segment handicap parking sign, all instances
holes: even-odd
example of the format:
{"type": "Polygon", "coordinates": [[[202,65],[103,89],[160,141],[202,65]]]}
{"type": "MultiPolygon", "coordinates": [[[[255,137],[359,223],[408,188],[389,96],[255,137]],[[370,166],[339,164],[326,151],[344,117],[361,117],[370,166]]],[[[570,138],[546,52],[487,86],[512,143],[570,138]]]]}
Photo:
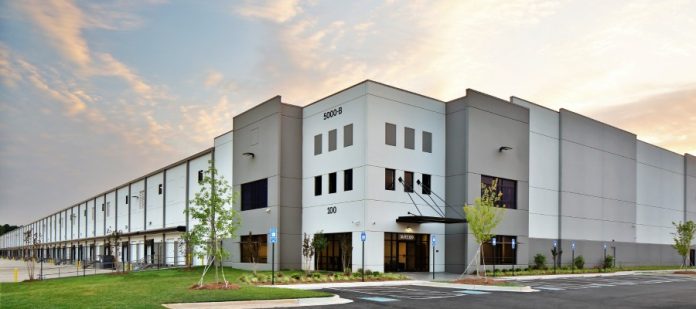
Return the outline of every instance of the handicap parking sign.
{"type": "Polygon", "coordinates": [[[516,239],[514,238],[512,238],[512,244],[511,242],[512,248],[513,249],[517,248],[516,247],[516,239]]]}
{"type": "Polygon", "coordinates": [[[493,237],[492,240],[492,245],[495,246],[496,246],[497,241],[496,237],[493,237]]]}
{"type": "Polygon", "coordinates": [[[364,242],[366,241],[366,234],[363,230],[363,232],[361,232],[361,241],[364,242]]]}
{"type": "Polygon", "coordinates": [[[435,235],[432,235],[431,238],[432,246],[435,247],[437,243],[437,240],[435,235]]]}
{"type": "Polygon", "coordinates": [[[277,229],[275,227],[271,227],[269,231],[270,236],[270,240],[273,244],[277,243],[277,229]]]}

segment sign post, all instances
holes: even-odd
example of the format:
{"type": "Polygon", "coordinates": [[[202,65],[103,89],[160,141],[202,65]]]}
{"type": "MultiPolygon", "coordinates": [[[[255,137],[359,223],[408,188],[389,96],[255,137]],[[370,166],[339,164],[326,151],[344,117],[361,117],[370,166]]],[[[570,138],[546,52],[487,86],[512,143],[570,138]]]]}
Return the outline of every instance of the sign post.
{"type": "Polygon", "coordinates": [[[516,248],[516,238],[512,238],[511,243],[512,248],[515,259],[514,258],[515,263],[513,263],[512,268],[512,272],[514,277],[515,275],[515,264],[517,259],[516,248]]]}
{"type": "Polygon", "coordinates": [[[275,279],[274,271],[275,269],[275,264],[274,260],[275,256],[274,252],[275,250],[275,244],[277,241],[277,230],[275,227],[271,227],[269,231],[270,236],[270,240],[272,244],[272,259],[271,257],[272,263],[272,285],[274,285],[275,279]]]}
{"type": "Polygon", "coordinates": [[[432,235],[431,238],[433,253],[432,272],[433,272],[432,277],[434,281],[435,278],[435,257],[437,240],[435,235],[432,235]]]}
{"type": "MultiPolygon", "coordinates": [[[[491,238],[493,249],[493,275],[495,278],[496,274],[496,251],[497,237],[495,236],[493,236],[492,240],[491,238]]],[[[485,273],[485,270],[484,271],[485,273]]]]}
{"type": "Polygon", "coordinates": [[[605,242],[603,245],[603,254],[604,258],[602,262],[605,273],[606,271],[606,259],[607,245],[605,242]]]}
{"type": "Polygon", "coordinates": [[[571,244],[572,255],[571,268],[571,273],[574,273],[575,259],[575,242],[574,240],[571,244]]]}
{"type": "MultiPolygon", "coordinates": [[[[554,264],[554,274],[556,274],[557,260],[557,255],[555,255],[553,256],[554,260],[553,262],[554,264]]],[[[553,240],[553,252],[556,253],[557,251],[557,241],[555,240],[553,240]]]]}
{"type": "Polygon", "coordinates": [[[362,252],[362,282],[365,282],[365,248],[366,234],[363,230],[361,233],[362,252]]]}

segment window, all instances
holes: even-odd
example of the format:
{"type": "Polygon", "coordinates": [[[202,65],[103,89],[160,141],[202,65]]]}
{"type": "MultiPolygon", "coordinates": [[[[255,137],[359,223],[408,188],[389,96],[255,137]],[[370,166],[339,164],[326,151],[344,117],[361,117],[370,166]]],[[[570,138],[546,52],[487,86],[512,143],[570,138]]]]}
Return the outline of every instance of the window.
{"type": "Polygon", "coordinates": [[[412,128],[405,127],[404,130],[404,147],[408,149],[415,149],[415,130],[412,128]]]}
{"type": "Polygon", "coordinates": [[[413,172],[405,171],[404,174],[404,188],[405,192],[413,192],[413,172]]]}
{"type": "Polygon", "coordinates": [[[491,186],[497,178],[497,182],[496,191],[503,194],[500,200],[497,204],[498,207],[502,207],[512,209],[516,209],[516,181],[507,179],[493,177],[491,176],[482,175],[481,178],[482,187],[481,191],[483,195],[483,185],[491,186]]]}
{"type": "Polygon", "coordinates": [[[432,133],[424,131],[423,130],[422,137],[422,150],[423,152],[432,153],[432,133]]]}
{"type": "Polygon", "coordinates": [[[158,194],[161,195],[163,194],[163,184],[159,184],[158,187],[158,194]]]}
{"type": "Polygon", "coordinates": [[[110,217],[110,211],[111,207],[110,202],[107,202],[106,207],[106,216],[109,217],[110,217]]]}
{"type": "Polygon", "coordinates": [[[322,193],[322,177],[320,174],[319,176],[315,176],[314,181],[314,192],[315,196],[320,196],[322,193]]]}
{"type": "Polygon", "coordinates": [[[318,155],[322,153],[322,135],[320,134],[314,136],[314,155],[318,155]]]}
{"type": "Polygon", "coordinates": [[[344,133],[343,137],[344,147],[352,146],[353,144],[353,124],[349,124],[349,125],[344,126],[344,133]]]}
{"type": "Polygon", "coordinates": [[[430,195],[431,193],[431,175],[427,174],[423,174],[422,177],[422,194],[426,195],[430,195]]]}
{"type": "Polygon", "coordinates": [[[267,192],[268,182],[266,178],[263,179],[243,184],[242,184],[241,188],[242,192],[242,200],[241,209],[242,211],[249,210],[258,209],[267,207],[267,192]]]}
{"type": "Polygon", "coordinates": [[[395,170],[393,169],[385,169],[385,190],[389,190],[394,191],[395,189],[395,170]]]}
{"type": "Polygon", "coordinates": [[[144,209],[145,207],[145,191],[143,190],[142,189],[139,193],[139,209],[144,209]]]}
{"type": "Polygon", "coordinates": [[[482,245],[482,253],[483,257],[481,261],[488,265],[494,264],[501,265],[511,265],[516,264],[516,253],[514,249],[512,249],[512,240],[517,238],[514,236],[504,236],[498,235],[493,237],[496,239],[496,246],[492,246],[492,239],[482,245]]]}
{"type": "Polygon", "coordinates": [[[385,144],[387,145],[396,146],[396,125],[394,124],[389,123],[385,123],[385,144]]]}
{"type": "Polygon", "coordinates": [[[330,194],[332,193],[336,193],[337,189],[337,173],[335,172],[329,174],[329,189],[328,193],[330,194]]]}
{"type": "Polygon", "coordinates": [[[333,151],[337,149],[337,130],[335,129],[331,130],[330,130],[328,134],[329,141],[328,142],[328,151],[333,151]]]}
{"type": "Polygon", "coordinates": [[[200,185],[202,183],[204,178],[204,174],[203,170],[199,170],[197,176],[197,180],[200,185]]]}
{"type": "Polygon", "coordinates": [[[251,235],[241,236],[240,242],[241,260],[242,263],[267,263],[267,235],[251,235]]]}
{"type": "Polygon", "coordinates": [[[318,270],[339,271],[343,271],[344,269],[343,265],[351,265],[352,253],[352,233],[330,233],[322,235],[325,237],[326,243],[322,250],[317,250],[315,255],[318,270]]]}
{"type": "Polygon", "coordinates": [[[126,195],[125,198],[125,204],[129,204],[129,196],[126,195]]]}
{"type": "Polygon", "coordinates": [[[344,171],[344,191],[351,191],[353,188],[353,170],[351,169],[349,169],[344,171]]]}

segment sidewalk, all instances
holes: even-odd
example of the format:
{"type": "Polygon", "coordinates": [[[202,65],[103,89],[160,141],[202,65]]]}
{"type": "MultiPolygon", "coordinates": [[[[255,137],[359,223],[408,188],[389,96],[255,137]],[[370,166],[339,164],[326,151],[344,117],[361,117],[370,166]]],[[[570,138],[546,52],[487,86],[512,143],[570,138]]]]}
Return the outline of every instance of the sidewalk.
{"type": "MultiPolygon", "coordinates": [[[[78,276],[109,273],[113,271],[109,269],[99,269],[89,268],[85,270],[76,268],[76,265],[56,265],[44,262],[43,265],[43,271],[44,279],[49,279],[78,276]]],[[[0,259],[0,282],[14,282],[14,272],[16,268],[18,272],[18,283],[29,279],[26,262],[19,260],[14,260],[0,259]]],[[[40,277],[42,265],[38,261],[35,266],[34,274],[36,279],[40,277]]]]}
{"type": "Polygon", "coordinates": [[[606,273],[595,273],[573,274],[561,274],[539,275],[520,276],[516,276],[496,277],[498,279],[509,281],[532,280],[562,279],[571,278],[605,277],[620,276],[630,275],[647,274],[663,274],[665,273],[670,274],[676,271],[681,271],[678,269],[673,269],[671,270],[646,270],[626,271],[622,271],[606,273]]]}
{"type": "Polygon", "coordinates": [[[276,285],[264,285],[264,287],[275,288],[284,288],[310,290],[333,289],[363,287],[401,286],[422,286],[443,288],[465,290],[494,291],[515,292],[537,292],[528,286],[503,286],[481,285],[462,284],[456,283],[416,280],[401,280],[397,281],[381,281],[359,282],[320,283],[302,284],[276,285]]]}
{"type": "Polygon", "coordinates": [[[233,309],[254,308],[269,308],[292,307],[318,306],[346,304],[354,301],[342,298],[337,295],[330,297],[325,297],[294,299],[266,300],[250,301],[239,301],[217,302],[193,303],[164,304],[163,307],[174,309],[185,309],[190,308],[194,309],[215,308],[233,309]]]}

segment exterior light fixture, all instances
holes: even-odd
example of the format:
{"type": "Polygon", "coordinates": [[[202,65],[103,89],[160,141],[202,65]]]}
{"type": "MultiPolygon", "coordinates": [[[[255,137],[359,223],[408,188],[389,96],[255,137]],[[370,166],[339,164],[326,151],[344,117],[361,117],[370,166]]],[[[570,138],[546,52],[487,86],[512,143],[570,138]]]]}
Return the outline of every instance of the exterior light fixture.
{"type": "Polygon", "coordinates": [[[413,231],[413,229],[409,226],[408,226],[405,231],[405,232],[410,233],[414,232],[413,231]]]}
{"type": "Polygon", "coordinates": [[[512,147],[506,146],[502,146],[499,148],[499,152],[507,151],[508,150],[512,150],[512,147]]]}
{"type": "Polygon", "coordinates": [[[254,157],[255,159],[255,154],[250,152],[246,152],[241,155],[246,156],[247,156],[253,159],[254,157]]]}

